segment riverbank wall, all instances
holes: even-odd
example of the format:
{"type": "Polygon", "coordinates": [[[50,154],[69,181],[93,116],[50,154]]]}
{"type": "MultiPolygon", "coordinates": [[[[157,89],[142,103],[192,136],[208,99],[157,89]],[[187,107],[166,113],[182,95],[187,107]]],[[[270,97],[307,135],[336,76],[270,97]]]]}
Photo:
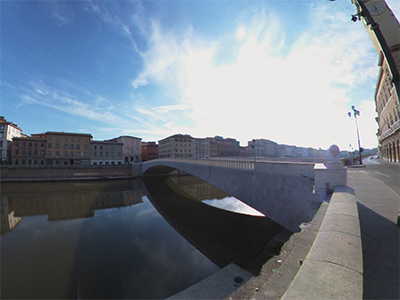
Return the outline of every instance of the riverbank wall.
{"type": "Polygon", "coordinates": [[[51,181],[55,180],[58,181],[65,180],[102,179],[125,178],[136,178],[141,176],[141,164],[127,165],[99,165],[77,166],[39,166],[41,167],[33,166],[1,166],[0,173],[0,182],[33,181],[51,181]]]}

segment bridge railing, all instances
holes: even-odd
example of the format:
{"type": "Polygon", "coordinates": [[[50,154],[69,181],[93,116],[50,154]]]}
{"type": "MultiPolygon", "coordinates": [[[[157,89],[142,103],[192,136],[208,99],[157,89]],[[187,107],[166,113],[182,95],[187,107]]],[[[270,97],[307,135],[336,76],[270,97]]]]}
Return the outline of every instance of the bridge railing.
{"type": "Polygon", "coordinates": [[[164,159],[160,158],[162,159],[157,159],[157,161],[166,161],[170,162],[172,161],[182,163],[186,163],[204,165],[210,165],[219,167],[223,167],[239,169],[248,170],[254,170],[255,166],[254,162],[245,161],[231,160],[224,160],[202,159],[188,159],[166,158],[164,159]]]}

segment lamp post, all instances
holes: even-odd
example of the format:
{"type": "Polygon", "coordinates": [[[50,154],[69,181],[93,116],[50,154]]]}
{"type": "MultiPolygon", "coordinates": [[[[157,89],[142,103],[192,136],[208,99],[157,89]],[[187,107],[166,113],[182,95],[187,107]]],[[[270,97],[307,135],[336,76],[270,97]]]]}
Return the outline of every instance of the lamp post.
{"type": "MultiPolygon", "coordinates": [[[[362,163],[362,153],[363,149],[360,144],[359,130],[358,127],[357,118],[360,114],[360,110],[359,112],[355,107],[356,106],[352,106],[353,114],[355,120],[357,136],[358,141],[359,153],[360,156],[359,161],[360,166],[362,163]]],[[[348,116],[351,117],[352,117],[352,113],[350,112],[348,112],[348,116]]]]}

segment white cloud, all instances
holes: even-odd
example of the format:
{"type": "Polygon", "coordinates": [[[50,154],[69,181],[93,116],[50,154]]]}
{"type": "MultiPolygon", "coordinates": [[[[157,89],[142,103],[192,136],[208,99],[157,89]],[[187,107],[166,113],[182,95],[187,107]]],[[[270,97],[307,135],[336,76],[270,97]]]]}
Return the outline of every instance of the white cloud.
{"type": "MultiPolygon", "coordinates": [[[[246,28],[241,25],[231,37],[241,39],[235,60],[230,64],[221,65],[215,64],[215,58],[224,46],[228,37],[207,41],[194,35],[191,29],[182,34],[174,36],[174,32],[165,32],[154,21],[149,52],[144,56],[145,68],[139,77],[176,91],[174,95],[177,103],[191,109],[184,114],[192,120],[194,125],[182,128],[168,124],[171,129],[180,129],[198,137],[220,135],[237,138],[243,144],[253,138],[267,138],[282,143],[326,148],[333,143],[339,144],[342,148],[346,147],[353,138],[352,131],[343,121],[347,116],[348,107],[354,104],[348,94],[359,88],[361,84],[375,80],[377,70],[375,52],[364,28],[347,21],[348,17],[345,13],[328,14],[321,9],[314,11],[315,22],[307,33],[299,37],[291,52],[286,57],[280,54],[285,45],[283,25],[276,16],[267,16],[261,11],[246,28]]],[[[375,144],[374,133],[365,133],[365,145],[372,148],[375,144]]],[[[375,121],[370,119],[367,128],[372,128],[375,121]]]]}

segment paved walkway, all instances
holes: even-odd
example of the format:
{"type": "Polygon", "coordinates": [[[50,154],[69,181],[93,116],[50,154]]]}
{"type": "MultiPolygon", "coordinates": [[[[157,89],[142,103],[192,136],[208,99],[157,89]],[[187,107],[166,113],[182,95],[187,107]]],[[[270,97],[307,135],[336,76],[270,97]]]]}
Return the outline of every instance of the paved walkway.
{"type": "Polygon", "coordinates": [[[369,175],[366,169],[348,169],[348,185],[354,189],[358,206],[363,254],[363,299],[400,299],[399,291],[400,289],[399,279],[400,275],[399,267],[400,263],[399,258],[399,228],[396,223],[399,213],[399,196],[381,181],[369,175]]]}
{"type": "MultiPolygon", "coordinates": [[[[265,264],[261,274],[238,286],[233,280],[235,274],[221,274],[224,279],[228,278],[231,285],[235,285],[238,289],[229,296],[214,290],[209,292],[207,288],[203,286],[201,295],[191,294],[191,298],[214,299],[283,299],[369,299],[400,299],[399,267],[400,263],[399,238],[400,228],[397,224],[400,199],[399,195],[380,180],[372,176],[367,167],[348,169],[348,187],[340,187],[331,204],[322,206],[310,226],[303,231],[292,236],[289,242],[285,244],[280,255],[272,259],[265,264]],[[337,234],[341,237],[332,240],[337,234]],[[328,215],[326,207],[331,210],[328,215]],[[352,271],[346,273],[346,268],[352,271]]],[[[212,280],[219,282],[218,276],[212,280]]]]}

